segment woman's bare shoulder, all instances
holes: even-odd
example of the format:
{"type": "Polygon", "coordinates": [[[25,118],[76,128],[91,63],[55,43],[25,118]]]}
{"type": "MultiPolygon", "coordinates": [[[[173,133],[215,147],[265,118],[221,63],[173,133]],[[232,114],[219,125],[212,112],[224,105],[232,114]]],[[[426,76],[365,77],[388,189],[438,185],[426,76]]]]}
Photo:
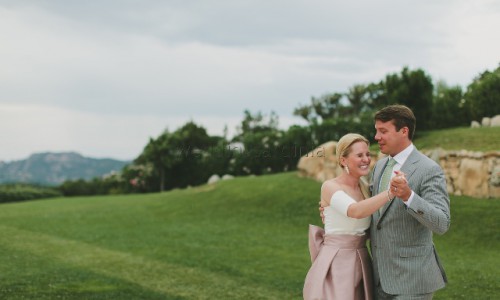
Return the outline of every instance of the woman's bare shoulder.
{"type": "Polygon", "coordinates": [[[342,190],[341,185],[337,180],[333,179],[330,179],[323,182],[321,189],[321,202],[327,205],[330,205],[330,202],[331,198],[335,192],[342,190]]]}

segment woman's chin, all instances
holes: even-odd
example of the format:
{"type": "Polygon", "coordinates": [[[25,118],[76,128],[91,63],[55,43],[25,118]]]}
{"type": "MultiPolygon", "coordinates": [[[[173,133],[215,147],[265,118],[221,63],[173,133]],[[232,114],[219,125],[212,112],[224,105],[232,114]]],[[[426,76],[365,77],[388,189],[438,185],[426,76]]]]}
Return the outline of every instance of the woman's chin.
{"type": "Polygon", "coordinates": [[[362,171],[358,172],[358,174],[360,177],[363,176],[367,176],[369,174],[369,170],[360,170],[362,171]]]}

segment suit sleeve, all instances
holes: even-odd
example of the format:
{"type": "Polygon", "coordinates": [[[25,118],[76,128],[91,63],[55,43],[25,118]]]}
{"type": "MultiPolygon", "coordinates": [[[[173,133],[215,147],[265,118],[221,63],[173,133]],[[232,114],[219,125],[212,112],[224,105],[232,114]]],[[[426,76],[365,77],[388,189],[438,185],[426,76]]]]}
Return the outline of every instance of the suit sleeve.
{"type": "Polygon", "coordinates": [[[445,176],[441,168],[436,164],[434,164],[424,170],[425,174],[422,178],[417,190],[413,190],[415,195],[409,207],[407,208],[409,213],[421,223],[435,233],[439,234],[443,234],[449,229],[450,223],[450,200],[447,192],[445,176]]]}

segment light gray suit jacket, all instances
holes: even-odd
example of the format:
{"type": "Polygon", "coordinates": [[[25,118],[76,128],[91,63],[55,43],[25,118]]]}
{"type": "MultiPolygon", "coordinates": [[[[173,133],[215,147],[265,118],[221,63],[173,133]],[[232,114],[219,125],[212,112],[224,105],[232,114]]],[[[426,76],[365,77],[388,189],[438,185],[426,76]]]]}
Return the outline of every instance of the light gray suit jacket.
{"type": "MultiPolygon", "coordinates": [[[[370,244],[373,261],[374,280],[376,285],[380,283],[384,292],[397,295],[431,293],[445,286],[447,279],[435,249],[432,238],[433,233],[444,234],[450,226],[450,202],[446,187],[446,181],[441,167],[435,162],[421,153],[415,148],[402,166],[401,171],[405,173],[410,188],[414,191],[415,195],[409,208],[400,199],[396,198],[384,206],[382,213],[376,212],[372,215],[372,222],[370,230],[371,240],[370,244]]],[[[381,175],[388,159],[384,158],[377,162],[372,173],[373,184],[372,191],[374,195],[379,193],[379,183],[381,175]]]]}

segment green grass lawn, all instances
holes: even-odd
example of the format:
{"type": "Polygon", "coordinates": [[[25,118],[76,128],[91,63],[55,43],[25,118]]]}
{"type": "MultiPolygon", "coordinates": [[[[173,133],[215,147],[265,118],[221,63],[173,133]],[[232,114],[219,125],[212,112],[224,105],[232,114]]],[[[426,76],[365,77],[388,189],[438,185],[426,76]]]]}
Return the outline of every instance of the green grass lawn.
{"type": "MultiPolygon", "coordinates": [[[[317,208],[320,184],[314,181],[297,177],[294,172],[266,176],[244,177],[189,189],[156,194],[96,197],[61,198],[0,205],[0,299],[301,299],[303,281],[310,264],[307,243],[308,224],[320,224],[317,208]]],[[[499,245],[500,241],[498,215],[500,199],[483,200],[464,197],[452,197],[452,227],[446,235],[435,237],[435,242],[450,280],[448,287],[436,294],[435,299],[495,299],[500,297],[499,245]]]]}
{"type": "Polygon", "coordinates": [[[461,128],[455,128],[429,131],[421,132],[417,130],[415,138],[415,145],[420,149],[432,149],[440,147],[446,150],[460,150],[465,149],[471,151],[480,151],[484,152],[493,151],[499,151],[500,147],[500,127],[488,127],[474,128],[465,127],[461,128]]]}

